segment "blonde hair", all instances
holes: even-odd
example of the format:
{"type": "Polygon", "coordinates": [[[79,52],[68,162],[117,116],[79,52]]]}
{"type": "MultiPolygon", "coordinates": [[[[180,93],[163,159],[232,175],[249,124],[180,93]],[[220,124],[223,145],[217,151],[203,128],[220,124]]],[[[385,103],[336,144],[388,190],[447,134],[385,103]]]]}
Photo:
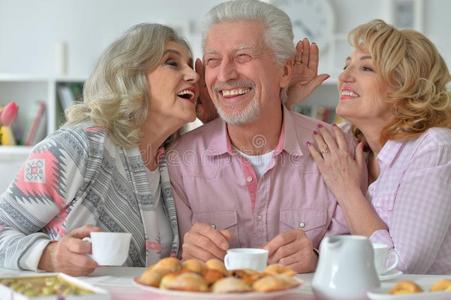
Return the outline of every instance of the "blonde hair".
{"type": "Polygon", "coordinates": [[[134,25],[121,37],[110,45],[101,56],[95,68],[84,85],[83,92],[83,103],[75,104],[66,111],[67,124],[74,124],[89,121],[95,125],[105,128],[116,144],[125,147],[130,147],[137,144],[141,135],[140,128],[147,118],[149,99],[149,89],[146,74],[156,69],[162,57],[167,43],[171,41],[182,44],[190,51],[188,44],[172,29],[166,26],[158,24],[143,24],[134,25]]]}
{"type": "Polygon", "coordinates": [[[377,71],[383,82],[388,85],[390,91],[387,100],[392,106],[395,117],[393,121],[383,128],[381,135],[381,144],[385,143],[388,139],[397,140],[413,138],[424,132],[431,127],[451,127],[451,110],[450,101],[451,95],[446,86],[451,79],[449,71],[445,62],[431,41],[422,34],[416,31],[407,29],[399,30],[381,20],[374,20],[357,27],[351,31],[348,37],[351,45],[360,50],[368,52],[371,56],[377,71]]]}

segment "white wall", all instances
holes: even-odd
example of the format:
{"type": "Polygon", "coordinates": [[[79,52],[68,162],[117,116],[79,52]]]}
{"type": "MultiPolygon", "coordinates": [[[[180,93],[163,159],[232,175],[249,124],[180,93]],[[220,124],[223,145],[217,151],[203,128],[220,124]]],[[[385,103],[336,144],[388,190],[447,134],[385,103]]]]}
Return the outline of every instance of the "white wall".
{"type": "MultiPolygon", "coordinates": [[[[188,28],[190,23],[196,25],[208,9],[221,1],[217,0],[54,0],[0,0],[0,73],[27,74],[47,76],[56,75],[56,66],[55,47],[60,42],[66,42],[68,46],[68,76],[86,77],[89,73],[102,50],[131,25],[142,22],[159,22],[188,28]]],[[[336,12],[336,32],[345,33],[358,24],[374,18],[387,19],[385,6],[392,0],[330,0],[336,12]]],[[[437,45],[449,65],[451,65],[451,36],[449,32],[451,21],[449,14],[451,10],[451,0],[422,0],[424,4],[424,31],[437,45]]],[[[197,34],[193,35],[186,28],[185,33],[191,41],[196,54],[200,54],[200,40],[197,34]]],[[[345,57],[346,53],[336,53],[338,57],[345,57]]]]}

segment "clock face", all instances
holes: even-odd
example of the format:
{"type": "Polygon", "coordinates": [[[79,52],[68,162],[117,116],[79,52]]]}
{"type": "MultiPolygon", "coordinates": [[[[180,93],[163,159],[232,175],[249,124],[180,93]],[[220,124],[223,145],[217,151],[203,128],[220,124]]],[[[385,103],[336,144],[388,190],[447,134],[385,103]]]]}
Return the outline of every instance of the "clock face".
{"type": "Polygon", "coordinates": [[[332,7],[328,0],[273,0],[271,3],[283,10],[290,17],[293,26],[294,40],[295,43],[300,40],[306,37],[312,42],[317,43],[321,51],[327,48],[333,37],[335,19],[332,7]]]}

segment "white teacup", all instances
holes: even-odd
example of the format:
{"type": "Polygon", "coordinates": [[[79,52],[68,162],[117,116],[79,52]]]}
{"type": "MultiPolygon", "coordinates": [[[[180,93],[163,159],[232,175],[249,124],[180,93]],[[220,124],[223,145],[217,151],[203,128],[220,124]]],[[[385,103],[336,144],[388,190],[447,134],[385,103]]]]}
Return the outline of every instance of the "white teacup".
{"type": "Polygon", "coordinates": [[[259,271],[264,271],[267,265],[268,255],[268,250],[264,249],[254,248],[236,248],[232,249],[229,249],[224,259],[224,264],[228,270],[241,269],[251,269],[259,271]]]}
{"type": "Polygon", "coordinates": [[[92,253],[91,257],[96,261],[98,265],[107,266],[120,266],[124,264],[128,256],[131,237],[131,233],[115,232],[91,232],[90,238],[84,238],[92,243],[92,253]]]}
{"type": "Polygon", "coordinates": [[[398,256],[394,250],[390,248],[386,245],[381,243],[373,243],[374,257],[374,261],[376,269],[379,275],[382,275],[389,272],[393,270],[397,267],[399,260],[398,256]]]}

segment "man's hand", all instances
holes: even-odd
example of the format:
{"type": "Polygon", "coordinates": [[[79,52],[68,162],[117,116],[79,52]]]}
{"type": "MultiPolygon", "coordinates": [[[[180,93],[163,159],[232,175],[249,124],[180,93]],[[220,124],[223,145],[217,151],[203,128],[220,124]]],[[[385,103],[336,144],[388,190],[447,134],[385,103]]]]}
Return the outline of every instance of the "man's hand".
{"type": "Polygon", "coordinates": [[[190,230],[184,235],[183,250],[182,257],[185,259],[195,258],[202,261],[206,261],[212,258],[223,260],[227,250],[229,249],[229,242],[231,235],[228,230],[215,230],[210,224],[195,223],[190,230]]]}
{"type": "Polygon", "coordinates": [[[203,122],[203,123],[207,123],[217,118],[218,114],[216,108],[213,103],[207,89],[205,81],[204,67],[200,59],[196,59],[195,66],[195,70],[199,75],[200,79],[199,80],[199,96],[196,103],[196,112],[197,118],[203,122]]]}
{"type": "Polygon", "coordinates": [[[288,97],[286,105],[290,110],[294,108],[295,105],[302,102],[324,81],[329,78],[329,74],[322,74],[318,75],[319,55],[319,51],[318,46],[314,43],[310,44],[309,40],[305,38],[305,39],[297,43],[292,76],[288,90],[288,97]]]}
{"type": "Polygon", "coordinates": [[[298,273],[302,273],[311,272],[315,270],[317,262],[317,256],[314,252],[312,243],[305,234],[303,230],[295,229],[280,234],[268,243],[264,248],[269,251],[268,256],[269,257],[268,262],[270,264],[278,263],[282,265],[288,266],[298,273]]]}
{"type": "Polygon", "coordinates": [[[100,231],[100,228],[90,225],[85,225],[85,226],[75,229],[58,241],[49,243],[44,250],[39,263],[38,268],[45,271],[52,272],[62,272],[74,276],[86,276],[93,272],[97,266],[97,263],[86,254],[91,254],[91,243],[81,240],[85,237],[88,237],[92,231],[100,231]]]}

